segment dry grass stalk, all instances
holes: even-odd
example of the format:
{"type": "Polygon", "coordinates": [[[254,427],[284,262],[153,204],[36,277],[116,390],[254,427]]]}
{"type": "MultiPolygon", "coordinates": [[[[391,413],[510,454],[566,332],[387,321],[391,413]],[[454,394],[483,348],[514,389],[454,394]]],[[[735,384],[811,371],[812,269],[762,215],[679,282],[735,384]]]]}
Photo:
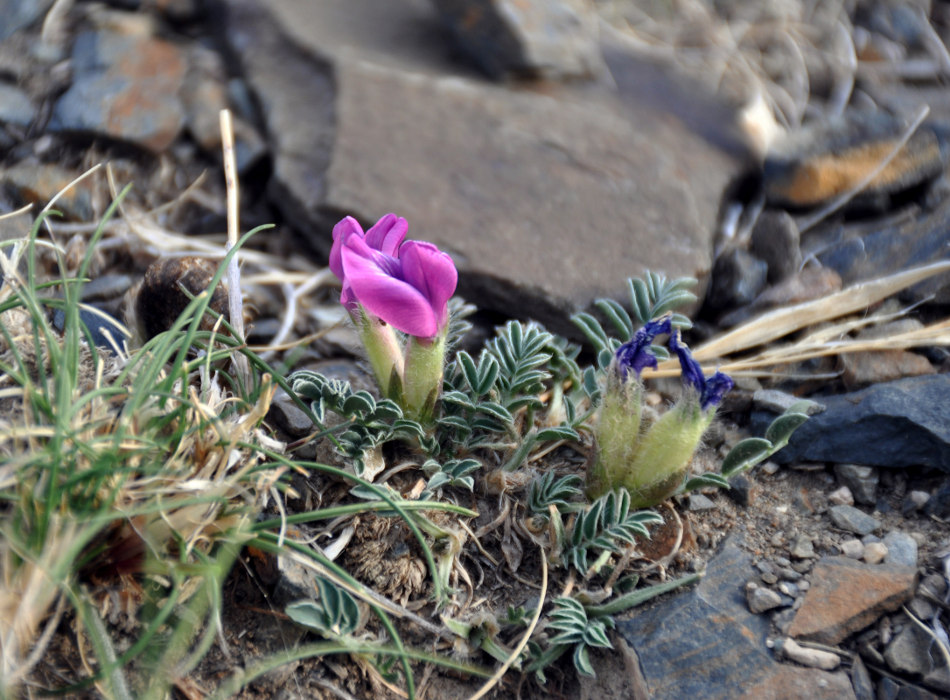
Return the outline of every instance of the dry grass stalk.
{"type": "MultiPolygon", "coordinates": [[[[950,261],[942,261],[897,273],[881,279],[860,283],[825,297],[789,307],[768,312],[697,347],[693,356],[701,362],[717,362],[720,369],[727,372],[747,372],[775,365],[801,361],[817,357],[869,350],[883,350],[934,345],[950,345],[950,321],[941,321],[918,330],[909,331],[886,338],[870,340],[846,339],[847,333],[874,320],[849,321],[815,331],[788,345],[767,348],[740,360],[726,360],[729,355],[746,352],[817,325],[829,322],[854,313],[864,311],[873,305],[913,285],[937,275],[950,271],[950,261]]],[[[675,376],[679,374],[678,364],[672,360],[661,363],[655,371],[645,371],[644,377],[675,376]]],[[[774,373],[761,371],[762,376],[774,373]]]]}

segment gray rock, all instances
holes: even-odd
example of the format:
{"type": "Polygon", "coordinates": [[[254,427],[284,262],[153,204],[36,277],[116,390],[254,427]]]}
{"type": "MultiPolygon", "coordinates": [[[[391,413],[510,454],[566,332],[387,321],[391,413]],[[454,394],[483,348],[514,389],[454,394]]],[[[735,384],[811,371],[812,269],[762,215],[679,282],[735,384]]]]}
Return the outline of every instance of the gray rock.
{"type": "Polygon", "coordinates": [[[863,557],[865,548],[864,544],[859,539],[851,538],[840,543],[839,548],[842,554],[847,557],[853,559],[860,559],[863,557]]]}
{"type": "Polygon", "coordinates": [[[875,505],[877,498],[876,493],[879,480],[878,471],[872,467],[852,464],[838,464],[833,468],[841,483],[849,488],[856,502],[868,505],[875,505]]]}
{"type": "MultiPolygon", "coordinates": [[[[286,216],[311,231],[309,242],[323,255],[329,250],[331,226],[345,213],[368,225],[391,210],[410,222],[410,236],[431,241],[451,254],[460,270],[459,293],[485,309],[539,320],[558,333],[578,333],[567,317],[599,296],[624,296],[627,278],[650,269],[705,278],[710,266],[711,228],[725,184],[736,169],[736,162],[651,105],[649,96],[626,93],[623,104],[603,86],[563,87],[544,95],[484,84],[433,55],[433,11],[422,13],[417,3],[356,3],[344,18],[336,3],[274,3],[277,21],[256,0],[228,0],[227,35],[260,102],[276,165],[271,185],[286,216]]],[[[611,66],[618,84],[640,69],[640,63],[622,60],[611,66]]]]}
{"type": "Polygon", "coordinates": [[[179,96],[186,70],[186,63],[178,48],[165,41],[151,37],[101,32],[82,32],[74,43],[72,56],[74,75],[72,86],[56,101],[49,127],[53,131],[74,131],[100,133],[113,138],[130,141],[157,152],[169,147],[180,133],[185,118],[179,96]]]}
{"type": "Polygon", "coordinates": [[[39,20],[47,11],[52,4],[52,0],[0,0],[0,41],[4,40],[19,30],[24,28],[39,20]]]}
{"type": "Polygon", "coordinates": [[[799,245],[800,233],[793,217],[784,210],[765,210],[758,218],[753,228],[751,238],[751,252],[768,265],[768,281],[773,284],[789,277],[798,272],[802,262],[802,255],[799,245]]]}
{"type": "Polygon", "coordinates": [[[916,541],[909,534],[898,531],[891,531],[884,537],[883,542],[888,550],[884,560],[888,564],[892,564],[911,567],[916,567],[918,562],[918,546],[916,541]]]}
{"type": "Polygon", "coordinates": [[[26,127],[34,119],[35,111],[29,96],[18,87],[4,82],[0,82],[0,122],[22,127],[26,127]]]}
{"type": "Polygon", "coordinates": [[[767,617],[753,614],[747,609],[742,588],[735,582],[746,579],[752,571],[751,558],[729,538],[718,554],[710,561],[704,578],[697,586],[639,608],[627,619],[618,620],[617,629],[635,655],[638,674],[638,697],[649,697],[654,700],[679,700],[687,696],[709,700],[767,697],[854,698],[847,675],[802,668],[777,662],[769,654],[765,645],[769,622],[767,617]]]}
{"type": "MultiPolygon", "coordinates": [[[[227,75],[223,60],[219,54],[206,48],[194,46],[188,52],[189,68],[180,92],[187,128],[202,149],[219,157],[221,146],[220,111],[230,107],[228,96],[227,75]]],[[[243,173],[260,161],[266,153],[266,146],[255,128],[236,114],[231,114],[234,134],[236,163],[239,173],[243,173]]]]}
{"type": "Polygon", "coordinates": [[[597,17],[577,0],[433,0],[445,25],[463,51],[488,74],[496,78],[515,77],[538,77],[550,79],[585,78],[597,75],[605,69],[597,41],[597,17]]]}
{"type": "Polygon", "coordinates": [[[707,303],[710,308],[717,311],[723,311],[748,305],[755,299],[765,286],[768,270],[767,264],[740,248],[731,248],[718,257],[713,268],[711,284],[707,299],[707,303]]]}
{"type": "Polygon", "coordinates": [[[874,687],[869,673],[860,656],[856,654],[853,659],[851,670],[851,677],[852,685],[856,700],[875,700],[874,687]]]}
{"type": "MultiPolygon", "coordinates": [[[[934,212],[923,207],[916,216],[901,219],[899,223],[892,225],[856,225],[843,228],[835,226],[834,242],[816,239],[809,245],[816,248],[815,255],[822,265],[836,271],[846,285],[872,279],[878,279],[905,269],[945,259],[944,253],[950,240],[950,198],[945,198],[934,212]]],[[[944,273],[913,287],[904,294],[909,300],[921,300],[935,294],[937,303],[944,304],[950,299],[950,274],[944,273]]]]}
{"type": "Polygon", "coordinates": [[[911,490],[906,495],[902,511],[906,516],[925,507],[930,498],[929,492],[918,490],[911,490]]]}
{"type": "Polygon", "coordinates": [[[715,503],[705,495],[695,493],[689,495],[689,509],[692,511],[701,511],[713,509],[717,506],[715,503]]]}
{"type": "Polygon", "coordinates": [[[268,413],[268,418],[274,421],[275,425],[293,437],[302,437],[315,430],[314,425],[305,412],[296,405],[281,388],[275,396],[268,413]]]}
{"type": "Polygon", "coordinates": [[[914,624],[907,624],[893,639],[884,652],[884,657],[889,667],[895,672],[919,677],[931,671],[934,665],[928,652],[932,642],[931,637],[914,624]]]}
{"type": "Polygon", "coordinates": [[[924,507],[924,513],[929,516],[933,516],[945,519],[950,517],[950,479],[946,479],[932,494],[924,507]]]}
{"type": "Polygon", "coordinates": [[[70,183],[77,178],[80,173],[53,163],[39,163],[32,159],[24,159],[0,171],[0,179],[21,202],[44,206],[58,193],[63,191],[63,195],[57,199],[56,208],[67,218],[82,221],[89,221],[95,216],[93,179],[89,178],[70,187],[70,183]]]}
{"type": "MultiPolygon", "coordinates": [[[[783,413],[793,405],[802,401],[802,399],[790,393],[774,389],[758,389],[753,394],[753,402],[756,407],[779,414],[783,413]]],[[[822,412],[825,408],[818,402],[811,402],[805,412],[810,416],[822,412]]]]}
{"type": "Polygon", "coordinates": [[[746,586],[746,595],[748,608],[752,613],[759,614],[778,607],[783,606],[783,597],[771,589],[760,587],[752,584],[746,586]]]}
{"type": "Polygon", "coordinates": [[[796,559],[806,559],[815,557],[815,552],[813,543],[810,537],[804,534],[800,534],[796,538],[794,543],[790,550],[791,556],[796,559]]]}
{"type": "Polygon", "coordinates": [[[950,402],[946,401],[950,386],[950,375],[939,374],[905,379],[873,386],[852,393],[822,398],[826,411],[810,419],[793,434],[788,446],[775,456],[775,460],[785,463],[793,461],[824,461],[898,468],[914,466],[934,467],[950,472],[950,402]]]}
{"type": "Polygon", "coordinates": [[[860,535],[866,535],[877,530],[881,527],[881,522],[877,519],[852,506],[842,505],[831,507],[829,511],[830,516],[834,524],[841,529],[860,535]]]}

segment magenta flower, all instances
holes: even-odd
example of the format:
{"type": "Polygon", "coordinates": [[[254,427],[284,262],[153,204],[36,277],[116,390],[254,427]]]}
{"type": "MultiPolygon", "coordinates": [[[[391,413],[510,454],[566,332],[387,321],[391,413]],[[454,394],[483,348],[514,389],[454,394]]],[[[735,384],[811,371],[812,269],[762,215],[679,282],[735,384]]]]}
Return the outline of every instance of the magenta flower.
{"type": "Polygon", "coordinates": [[[354,315],[361,305],[366,311],[399,330],[419,338],[432,338],[443,332],[448,320],[448,300],[455,292],[458,276],[452,258],[430,243],[404,240],[408,229],[407,220],[390,213],[383,217],[365,233],[354,218],[347,216],[334,227],[329,266],[342,283],[341,303],[354,315]]]}

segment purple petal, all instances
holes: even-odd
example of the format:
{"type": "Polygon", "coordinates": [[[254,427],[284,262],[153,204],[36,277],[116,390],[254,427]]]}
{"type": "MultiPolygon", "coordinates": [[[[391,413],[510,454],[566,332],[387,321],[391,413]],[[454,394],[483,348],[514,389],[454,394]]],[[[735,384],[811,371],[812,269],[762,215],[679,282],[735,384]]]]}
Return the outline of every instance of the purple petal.
{"type": "Polygon", "coordinates": [[[716,406],[721,403],[726,393],[733,388],[734,382],[728,375],[717,371],[713,376],[706,380],[706,385],[701,397],[701,408],[705,409],[710,406],[716,406]]]}
{"type": "Polygon", "coordinates": [[[400,250],[400,260],[405,281],[421,292],[428,301],[438,321],[441,330],[448,318],[447,303],[456,290],[458,278],[458,274],[454,263],[449,255],[441,251],[431,243],[415,241],[407,241],[400,250]]]}
{"type": "Polygon", "coordinates": [[[393,257],[399,257],[398,251],[408,231],[408,223],[405,219],[390,213],[384,216],[372,227],[366,233],[365,240],[370,247],[380,251],[384,254],[393,257]]]}
{"type": "Polygon", "coordinates": [[[679,333],[677,330],[670,338],[670,348],[678,355],[681,366],[683,383],[693,387],[698,393],[700,398],[700,407],[704,410],[711,406],[716,406],[721,402],[725,395],[734,385],[733,380],[722,372],[717,372],[710,378],[706,379],[699,364],[692,356],[688,347],[680,343],[679,333]]]}
{"type": "Polygon", "coordinates": [[[353,295],[366,310],[401,331],[417,337],[434,337],[438,331],[438,320],[429,302],[422,293],[378,264],[378,256],[362,255],[359,245],[347,245],[341,252],[343,266],[353,295]]]}
{"type": "Polygon", "coordinates": [[[345,241],[349,234],[355,234],[362,238],[364,234],[360,225],[352,216],[347,216],[335,225],[332,232],[333,240],[329,258],[329,266],[331,270],[343,283],[344,279],[344,272],[341,260],[341,250],[345,241]]]}
{"type": "Polygon", "coordinates": [[[680,343],[680,335],[678,331],[670,336],[669,346],[678,356],[682,372],[682,377],[684,384],[692,385],[701,395],[705,388],[705,378],[699,364],[692,356],[688,347],[680,343]]]}
{"type": "Polygon", "coordinates": [[[648,322],[635,333],[632,339],[618,348],[615,356],[621,376],[625,381],[629,370],[634,371],[638,377],[646,367],[656,368],[658,363],[656,358],[649,350],[650,345],[657,335],[671,333],[671,321],[669,315],[665,317],[648,322]]]}

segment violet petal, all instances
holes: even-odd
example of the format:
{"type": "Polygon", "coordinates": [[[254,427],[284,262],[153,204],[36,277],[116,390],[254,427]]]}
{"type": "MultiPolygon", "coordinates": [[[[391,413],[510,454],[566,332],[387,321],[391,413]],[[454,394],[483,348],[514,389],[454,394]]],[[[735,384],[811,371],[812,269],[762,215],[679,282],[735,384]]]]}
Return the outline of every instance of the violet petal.
{"type": "Polygon", "coordinates": [[[380,251],[384,254],[393,257],[399,257],[398,252],[408,231],[408,222],[403,218],[389,212],[384,216],[366,232],[365,239],[367,244],[372,248],[380,251]]]}
{"type": "Polygon", "coordinates": [[[438,320],[429,302],[421,292],[392,273],[393,269],[384,269],[379,263],[379,256],[360,254],[365,245],[346,245],[341,252],[342,263],[353,295],[366,310],[397,329],[414,336],[423,337],[433,337],[438,332],[438,320]]]}
{"type": "Polygon", "coordinates": [[[400,255],[403,277],[406,282],[421,292],[429,302],[441,329],[448,320],[447,303],[457,288],[458,274],[451,257],[430,243],[417,241],[408,241],[401,248],[400,255]]]}

